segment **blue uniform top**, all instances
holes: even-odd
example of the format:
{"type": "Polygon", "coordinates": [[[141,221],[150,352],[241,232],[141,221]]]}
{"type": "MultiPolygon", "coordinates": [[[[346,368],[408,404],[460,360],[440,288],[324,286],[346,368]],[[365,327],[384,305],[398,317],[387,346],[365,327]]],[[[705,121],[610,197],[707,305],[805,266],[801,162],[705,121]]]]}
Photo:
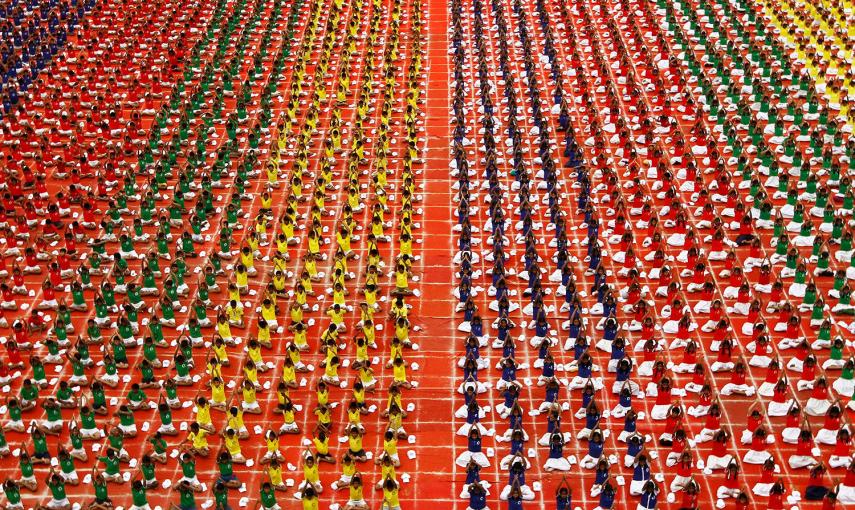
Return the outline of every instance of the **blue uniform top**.
{"type": "Polygon", "coordinates": [[[522,454],[524,445],[522,439],[511,439],[510,455],[517,455],[522,454]]]}
{"type": "Polygon", "coordinates": [[[604,490],[600,495],[599,505],[601,509],[611,509],[614,503],[615,496],[613,491],[608,491],[604,490]]]}
{"type": "Polygon", "coordinates": [[[470,331],[473,336],[479,337],[483,336],[483,323],[473,322],[471,325],[470,331]]]}
{"type": "Polygon", "coordinates": [[[624,431],[629,432],[627,433],[632,433],[636,431],[636,418],[629,415],[629,414],[625,417],[624,424],[624,431]]]}
{"type": "MultiPolygon", "coordinates": [[[[467,416],[466,420],[469,425],[474,424],[480,422],[480,410],[478,406],[468,406],[467,409],[467,416]]],[[[480,444],[480,439],[479,442],[480,444]]]]}
{"type": "Polygon", "coordinates": [[[468,440],[468,451],[472,453],[477,453],[481,452],[482,442],[481,438],[474,438],[470,437],[468,440]]]}
{"type": "Polygon", "coordinates": [[[650,479],[650,467],[647,465],[635,465],[633,472],[633,481],[646,481],[650,479]]]}
{"type": "Polygon", "coordinates": [[[591,378],[592,374],[593,363],[589,360],[586,361],[580,361],[578,364],[578,376],[583,379],[587,379],[591,378]]]}
{"type": "Polygon", "coordinates": [[[602,455],[604,446],[603,442],[589,441],[588,455],[593,458],[598,459],[602,455]]]}
{"type": "Polygon", "coordinates": [[[646,492],[642,493],[640,501],[640,507],[650,510],[656,508],[658,498],[658,494],[655,490],[651,492],[646,492]]]}
{"type": "Polygon", "coordinates": [[[549,454],[549,458],[553,459],[562,458],[563,456],[563,443],[560,441],[556,441],[554,442],[550,442],[549,449],[550,449],[549,454]]]}
{"type": "Polygon", "coordinates": [[[605,469],[597,469],[595,475],[595,484],[600,485],[605,482],[609,475],[609,470],[607,466],[605,469]]]}
{"type": "MultiPolygon", "coordinates": [[[[505,358],[511,358],[515,357],[515,346],[513,342],[508,342],[503,344],[503,352],[502,356],[505,358]]],[[[499,340],[504,340],[504,338],[499,338],[499,340]]]]}
{"type": "Polygon", "coordinates": [[[482,510],[486,508],[486,497],[485,493],[481,492],[470,492],[470,502],[469,507],[473,510],[482,510]]]}
{"type": "Polygon", "coordinates": [[[511,408],[516,400],[518,399],[518,394],[510,391],[506,390],[503,395],[504,395],[504,404],[507,408],[511,408]]]}
{"type": "Polygon", "coordinates": [[[594,413],[586,413],[585,423],[586,428],[592,430],[596,427],[599,422],[601,415],[598,411],[594,413]]]}
{"type": "Polygon", "coordinates": [[[467,466],[466,479],[466,484],[469,485],[477,481],[480,481],[480,465],[474,464],[472,468],[467,466]]]}
{"type": "Polygon", "coordinates": [[[604,331],[603,336],[605,340],[612,341],[617,337],[618,327],[616,322],[614,323],[609,322],[604,325],[604,331]]]}
{"type": "Polygon", "coordinates": [[[631,372],[631,363],[628,368],[624,368],[620,366],[616,369],[616,381],[623,382],[629,380],[631,372]]]}
{"type": "Polygon", "coordinates": [[[544,359],[549,350],[549,342],[543,342],[539,345],[538,352],[538,358],[540,359],[544,359]]]}
{"type": "Polygon", "coordinates": [[[595,394],[591,393],[583,392],[582,397],[583,398],[582,403],[583,408],[587,408],[590,403],[593,399],[595,394]]]}
{"type": "Polygon", "coordinates": [[[516,366],[512,363],[503,366],[502,372],[502,379],[509,382],[516,380],[516,366]]]}

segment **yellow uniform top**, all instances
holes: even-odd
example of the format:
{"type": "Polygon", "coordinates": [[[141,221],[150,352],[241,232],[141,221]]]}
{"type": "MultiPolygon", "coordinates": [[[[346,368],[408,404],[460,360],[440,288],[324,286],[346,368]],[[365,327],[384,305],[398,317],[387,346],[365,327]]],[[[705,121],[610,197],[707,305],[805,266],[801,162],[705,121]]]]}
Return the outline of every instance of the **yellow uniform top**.
{"type": "MultiPolygon", "coordinates": [[[[340,307],[337,311],[333,308],[328,311],[328,314],[331,318],[331,322],[336,325],[342,324],[344,320],[344,315],[346,310],[344,307],[340,307]]],[[[342,295],[343,297],[343,292],[342,295]]]]}
{"type": "Polygon", "coordinates": [[[212,397],[212,401],[216,403],[224,403],[226,399],[225,398],[225,389],[224,385],[220,384],[218,385],[212,385],[211,390],[212,397]]]}
{"type": "Polygon", "coordinates": [[[358,435],[354,436],[355,435],[348,435],[349,447],[352,452],[360,452],[363,448],[362,444],[363,444],[362,436],[358,435]]]}
{"type": "Polygon", "coordinates": [[[408,310],[405,304],[400,306],[397,306],[397,304],[393,303],[393,306],[392,311],[395,317],[400,317],[407,318],[408,314],[408,310]]]}
{"type": "Polygon", "coordinates": [[[401,339],[399,340],[404,341],[408,339],[409,328],[407,324],[401,325],[396,324],[395,331],[396,338],[401,339]]]}
{"type": "Polygon", "coordinates": [[[306,305],[307,301],[307,296],[306,292],[302,289],[299,289],[303,291],[297,292],[295,293],[296,297],[296,303],[301,306],[306,305]]]}
{"type": "Polygon", "coordinates": [[[229,306],[227,309],[228,320],[237,323],[241,322],[243,316],[243,312],[242,308],[238,307],[233,307],[229,306]]]}
{"type": "Polygon", "coordinates": [[[318,481],[318,467],[317,463],[310,466],[306,463],[304,463],[303,468],[305,480],[311,483],[314,483],[318,481]]]}
{"type": "Polygon", "coordinates": [[[385,500],[390,508],[394,508],[399,506],[398,490],[397,487],[390,490],[384,486],[383,491],[385,500]]]}
{"type": "Polygon", "coordinates": [[[367,326],[363,326],[363,333],[366,340],[366,344],[371,344],[375,343],[376,338],[375,329],[373,325],[367,326]]]}
{"type": "Polygon", "coordinates": [[[283,422],[286,424],[293,424],[295,421],[295,417],[293,408],[289,409],[288,409],[283,412],[283,422]]]}
{"type": "Polygon", "coordinates": [[[272,465],[268,465],[268,476],[269,474],[271,484],[275,486],[281,485],[283,483],[281,471],[281,467],[273,467],[272,465]]]}
{"type": "Polygon", "coordinates": [[[396,382],[406,382],[406,368],[404,364],[399,365],[395,364],[393,367],[393,377],[396,382]]]}
{"type": "Polygon", "coordinates": [[[268,306],[262,305],[261,308],[261,314],[263,319],[269,323],[275,321],[276,321],[276,313],[275,306],[272,304],[268,306]]]}
{"type": "MultiPolygon", "coordinates": [[[[290,220],[280,221],[280,228],[283,234],[288,238],[294,237],[294,226],[293,222],[289,221],[290,220]]],[[[299,181],[297,182],[298,194],[301,187],[299,181]]]]}
{"type": "Polygon", "coordinates": [[[368,342],[363,342],[361,345],[357,342],[356,349],[356,357],[358,361],[363,361],[367,360],[368,356],[368,342]]]}
{"type": "Polygon", "coordinates": [[[253,363],[257,365],[262,362],[261,351],[259,347],[252,347],[248,349],[248,357],[253,363]]]}
{"type": "Polygon", "coordinates": [[[329,453],[329,449],[328,440],[323,440],[323,441],[318,438],[313,438],[313,442],[318,453],[322,455],[326,455],[329,453]]]}
{"type": "Polygon", "coordinates": [[[201,407],[197,405],[196,416],[196,422],[202,425],[207,425],[211,424],[210,406],[206,404],[207,405],[201,406],[201,407]]]}
{"type": "Polygon", "coordinates": [[[271,440],[268,436],[268,438],[266,438],[266,443],[268,451],[269,452],[273,453],[279,450],[279,441],[277,437],[271,440]]]}
{"type": "Polygon", "coordinates": [[[335,289],[333,292],[333,303],[341,306],[343,310],[342,313],[343,318],[344,307],[346,303],[345,293],[343,288],[341,289],[335,289]]]}
{"type": "Polygon", "coordinates": [[[199,449],[208,448],[208,443],[206,437],[207,433],[204,429],[200,429],[198,433],[195,433],[191,431],[188,435],[188,439],[192,442],[194,448],[199,449]]]}
{"type": "Polygon", "coordinates": [[[388,455],[393,456],[397,455],[397,440],[393,434],[392,439],[388,440],[384,440],[384,450],[388,455]]]}
{"type": "Polygon", "coordinates": [[[229,301],[241,302],[241,297],[239,289],[235,288],[230,288],[228,292],[229,294],[229,301]]]}
{"type": "MultiPolygon", "coordinates": [[[[360,404],[364,404],[365,402],[365,392],[364,388],[359,390],[355,389],[353,391],[353,396],[355,401],[360,404]]],[[[356,413],[359,413],[358,409],[356,413]]]]}
{"type": "Polygon", "coordinates": [[[239,439],[237,433],[233,437],[225,436],[224,440],[226,448],[231,455],[235,456],[241,454],[241,448],[239,443],[239,439]]]}
{"type": "Polygon", "coordinates": [[[290,314],[292,322],[297,323],[302,322],[303,316],[303,312],[302,308],[298,306],[299,307],[292,307],[290,310],[290,314]]]}
{"type": "Polygon", "coordinates": [[[288,383],[296,381],[296,375],[295,370],[293,366],[283,366],[282,381],[288,383]]]}
{"type": "Polygon", "coordinates": [[[311,279],[307,277],[308,278],[301,278],[300,283],[306,293],[309,293],[313,291],[313,285],[311,279]]]}
{"type": "Polygon", "coordinates": [[[408,288],[408,279],[407,275],[405,271],[396,271],[396,286],[399,288],[408,288]]]}
{"type": "MultiPolygon", "coordinates": [[[[269,182],[272,183],[276,182],[278,178],[278,172],[276,167],[270,164],[267,168],[267,177],[269,182]]],[[[269,197],[262,197],[262,208],[270,209],[272,205],[272,198],[268,196],[269,197]]]]}
{"type": "Polygon", "coordinates": [[[349,463],[347,464],[343,464],[342,469],[344,475],[346,476],[350,476],[352,477],[356,472],[356,465],[353,463],[349,463]]]}
{"type": "Polygon", "coordinates": [[[228,427],[233,429],[239,431],[244,428],[243,413],[239,408],[236,415],[229,414],[228,427]]]}
{"type": "Polygon", "coordinates": [[[271,339],[270,332],[270,328],[267,326],[263,327],[259,326],[258,331],[258,335],[257,335],[259,342],[264,343],[268,343],[271,339]]]}
{"type": "Polygon", "coordinates": [[[254,387],[243,387],[242,391],[243,397],[244,402],[251,404],[256,402],[256,392],[254,387]]]}
{"type": "Polygon", "coordinates": [[[217,359],[222,362],[228,359],[228,355],[227,350],[225,344],[217,346],[215,344],[212,348],[217,359]]]}
{"type": "Polygon", "coordinates": [[[364,292],[365,300],[369,307],[373,307],[377,302],[376,295],[376,290],[370,290],[366,289],[364,292]]]}
{"type": "Polygon", "coordinates": [[[398,408],[402,408],[402,398],[400,394],[390,394],[388,399],[387,406],[390,407],[394,403],[398,408]]]}
{"type": "Polygon", "coordinates": [[[400,413],[396,413],[392,414],[390,412],[389,419],[389,428],[396,431],[401,428],[402,424],[402,417],[400,413]]]}
{"type": "Polygon", "coordinates": [[[257,369],[253,367],[251,368],[246,364],[243,369],[246,379],[254,384],[258,384],[257,369]]]}
{"type": "MultiPolygon", "coordinates": [[[[258,249],[260,244],[258,239],[252,236],[248,236],[246,240],[247,246],[250,248],[250,252],[246,254],[242,253],[242,261],[247,267],[251,267],[244,261],[253,262],[253,255],[258,249]]],[[[258,232],[259,227],[264,230],[261,231],[266,231],[265,225],[263,221],[256,223],[256,229],[258,232]]]]}
{"type": "MultiPolygon", "coordinates": [[[[318,418],[319,423],[326,424],[331,423],[331,414],[328,408],[324,410],[317,409],[319,410],[314,411],[318,418]]],[[[327,453],[326,451],[321,453],[327,453]]]]}
{"type": "Polygon", "coordinates": [[[349,236],[342,236],[340,231],[337,235],[337,243],[342,249],[345,253],[349,252],[351,249],[351,241],[349,236]]]}
{"type": "Polygon", "coordinates": [[[359,425],[361,422],[361,413],[359,408],[353,409],[348,409],[348,416],[349,424],[354,425],[359,425]]]}
{"type": "Polygon", "coordinates": [[[333,363],[328,362],[325,367],[325,376],[329,378],[334,379],[338,377],[338,365],[333,363]]]}

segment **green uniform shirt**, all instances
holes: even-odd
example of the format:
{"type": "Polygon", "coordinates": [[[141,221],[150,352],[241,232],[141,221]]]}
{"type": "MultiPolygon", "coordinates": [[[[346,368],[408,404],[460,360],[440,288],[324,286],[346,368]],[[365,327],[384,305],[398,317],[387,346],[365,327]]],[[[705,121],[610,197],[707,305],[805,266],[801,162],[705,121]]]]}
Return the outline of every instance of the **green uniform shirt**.
{"type": "Polygon", "coordinates": [[[182,461],[180,463],[183,475],[185,477],[189,479],[193,479],[196,475],[195,467],[195,463],[192,459],[186,462],[182,461]]]}
{"type": "Polygon", "coordinates": [[[107,482],[100,481],[93,481],[94,488],[96,501],[100,502],[104,502],[108,500],[107,482]]]}
{"type": "Polygon", "coordinates": [[[183,508],[191,508],[195,507],[195,498],[194,494],[192,490],[182,490],[180,496],[180,506],[183,508]]]}
{"type": "Polygon", "coordinates": [[[227,460],[223,461],[218,461],[218,466],[221,476],[226,477],[233,475],[233,465],[231,460],[227,460]]]}
{"type": "Polygon", "coordinates": [[[277,505],[275,496],[272,490],[262,490],[260,496],[261,501],[264,508],[271,508],[277,505]]]}
{"type": "Polygon", "coordinates": [[[148,504],[146,494],[145,488],[141,486],[138,488],[132,486],[131,490],[133,503],[136,506],[140,507],[144,507],[148,504]]]}
{"type": "Polygon", "coordinates": [[[19,466],[23,477],[28,478],[33,476],[34,472],[33,466],[29,459],[30,458],[23,458],[23,456],[19,462],[19,466]]]}
{"type": "Polygon", "coordinates": [[[98,459],[106,465],[105,472],[109,475],[115,475],[119,473],[119,460],[118,456],[111,457],[103,456],[98,459]]]}
{"type": "Polygon", "coordinates": [[[55,484],[49,481],[48,485],[51,491],[53,499],[59,501],[65,500],[66,498],[65,484],[61,481],[55,484]]]}

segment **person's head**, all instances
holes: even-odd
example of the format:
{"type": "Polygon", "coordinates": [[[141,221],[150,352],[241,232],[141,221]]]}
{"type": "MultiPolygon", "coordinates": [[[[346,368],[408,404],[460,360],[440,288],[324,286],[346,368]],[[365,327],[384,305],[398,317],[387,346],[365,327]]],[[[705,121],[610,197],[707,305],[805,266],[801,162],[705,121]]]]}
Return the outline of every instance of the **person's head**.
{"type": "Polygon", "coordinates": [[[384,489],[388,491],[393,491],[397,489],[397,484],[395,481],[391,476],[387,476],[383,484],[384,489]]]}

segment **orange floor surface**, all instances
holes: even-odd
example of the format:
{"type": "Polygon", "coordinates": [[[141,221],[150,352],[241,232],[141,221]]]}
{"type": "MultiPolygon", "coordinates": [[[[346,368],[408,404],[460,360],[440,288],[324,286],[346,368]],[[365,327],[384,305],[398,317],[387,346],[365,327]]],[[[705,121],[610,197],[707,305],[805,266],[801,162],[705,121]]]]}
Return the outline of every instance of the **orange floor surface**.
{"type": "MultiPolygon", "coordinates": [[[[349,367],[357,359],[356,339],[362,336],[360,306],[367,277],[372,208],[384,199],[387,243],[380,243],[376,348],[367,350],[378,385],[366,398],[363,446],[372,458],[357,464],[369,509],[390,508],[383,491],[373,487],[383,479],[375,460],[382,452],[389,421],[382,414],[394,379],[390,353],[395,321],[388,317],[396,288],[395,262],[401,254],[402,189],[411,162],[413,195],[413,259],[407,281],[408,337],[417,346],[401,353],[412,388],[401,389],[406,437],[397,446],[401,464],[396,470],[401,510],[467,509],[464,469],[455,464],[467,440],[456,433],[465,421],[454,415],[463,404],[459,363],[467,336],[454,294],[458,281],[457,180],[451,173],[453,134],[452,16],[461,15],[466,93],[467,152],[475,180],[470,204],[480,209],[470,217],[480,256],[475,301],[486,324],[496,318],[488,290],[488,233],[474,28],[477,2],[487,37],[482,40],[500,129],[495,132],[499,151],[505,150],[507,116],[496,28],[502,15],[512,35],[508,64],[523,115],[518,119],[533,184],[539,141],[533,130],[520,27],[526,25],[549,126],[552,156],[560,169],[561,201],[577,287],[585,290],[586,311],[596,303],[587,272],[584,217],[570,169],[563,169],[564,134],[552,106],[554,85],[545,57],[543,18],[548,17],[570,107],[570,122],[591,172],[611,166],[619,177],[616,195],[629,203],[637,190],[659,215],[671,198],[657,195],[656,179],[627,171],[625,143],[609,135],[601,146],[586,142],[595,135],[592,126],[637,122],[640,104],[650,113],[667,97],[674,124],[658,143],[667,159],[679,134],[690,147],[700,125],[715,133],[716,117],[695,114],[700,93],[684,81],[692,75],[683,53],[694,51],[696,59],[707,56],[700,43],[692,48],[677,47],[675,33],[688,34],[688,25],[665,20],[664,0],[463,0],[454,14],[453,2],[436,0],[101,0],[23,99],[13,122],[2,116],[2,192],[15,192],[14,177],[42,174],[46,197],[38,197],[40,184],[16,197],[1,196],[3,283],[22,291],[3,303],[0,363],[23,357],[2,386],[1,422],[8,425],[10,399],[20,398],[23,382],[33,376],[29,355],[47,356],[57,312],[42,293],[45,280],[59,303],[72,304],[72,292],[102,227],[71,226],[85,221],[84,203],[93,203],[95,222],[110,221],[109,210],[128,176],[143,197],[152,192],[156,213],[168,215],[184,172],[194,179],[191,189],[201,196],[200,177],[208,177],[218,158],[228,157],[220,186],[212,189],[213,209],[186,259],[186,293],[176,308],[176,325],[187,325],[206,270],[218,250],[227,209],[245,163],[257,173],[248,175],[230,250],[207,316],[227,306],[240,248],[254,245],[251,232],[266,232],[253,258],[257,272],[241,297],[246,328],[231,327],[239,343],[226,349],[230,364],[222,369],[229,404],[240,405],[248,339],[258,336],[260,310],[268,285],[273,285],[279,220],[297,194],[295,236],[300,241],[288,248],[287,275],[276,318],[281,326],[291,325],[289,312],[310,247],[313,193],[322,195],[318,270],[323,273],[307,300],[308,349],[300,356],[311,371],[298,373],[290,396],[301,433],[279,435],[285,490],[275,493],[281,509],[310,508],[294,494],[304,479],[304,457],[317,436],[316,389],[324,371],[319,339],[330,323],[336,234],[345,216],[350,176],[365,208],[354,212],[352,277],[344,281],[348,309],[337,341],[344,387],[331,389],[330,453],[337,461],[319,465],[322,489],[315,508],[344,510],[348,501],[348,488],[332,488],[343,472],[340,460],[347,450],[348,405],[359,373],[349,367]],[[72,183],[94,191],[61,214],[57,239],[49,207],[72,183]],[[51,282],[51,263],[61,258],[65,231],[76,237],[77,248],[59,282],[51,282]],[[153,146],[153,159],[171,167],[159,189],[151,189],[154,164],[139,174],[139,160],[153,146]],[[662,51],[668,62],[668,86],[650,84],[654,72],[642,56],[662,51]],[[341,113],[343,151],[324,151],[332,136],[333,112],[341,113]],[[362,126],[364,158],[349,175],[355,126],[362,126]],[[15,334],[14,322],[27,321],[36,308],[45,329],[15,334]],[[24,251],[34,246],[40,273],[13,277],[29,260],[24,251]],[[408,95],[418,91],[415,114],[408,134],[408,95]],[[342,101],[336,100],[343,68],[351,86],[342,101]],[[594,46],[613,66],[603,70],[592,57],[594,46]],[[205,132],[196,169],[187,160],[205,132]],[[375,187],[381,156],[388,184],[375,187]],[[225,148],[235,119],[238,130],[230,153],[225,148]],[[279,76],[273,67],[278,54],[288,51],[279,76]],[[278,185],[272,186],[266,169],[275,162],[278,185]],[[297,189],[290,185],[296,169],[305,162],[297,189]],[[100,125],[91,112],[115,112],[100,125]],[[638,97],[628,83],[644,83],[646,92],[638,97]],[[334,153],[323,189],[324,158],[334,153]],[[575,63],[572,40],[585,42],[575,63]],[[9,347],[21,340],[32,342],[32,350],[9,347]],[[99,182],[117,174],[117,186],[99,182]],[[213,111],[222,91],[222,112],[213,111]],[[74,167],[84,175],[62,175],[74,167]]],[[[524,427],[531,439],[524,445],[531,468],[525,474],[535,497],[524,508],[556,509],[555,491],[563,483],[573,490],[573,509],[595,510],[600,500],[590,493],[594,473],[575,464],[565,473],[546,471],[549,449],[535,443],[547,430],[546,414],[528,413],[543,402],[524,281],[510,276],[524,427]]],[[[271,368],[258,374],[257,399],[262,413],[243,413],[249,437],[240,441],[243,455],[252,462],[233,468],[242,485],[228,494],[231,509],[258,508],[262,484],[271,479],[264,458],[264,432],[280,428],[277,387],[294,333],[283,327],[271,331],[271,347],[261,349],[262,358],[271,368]]],[[[185,437],[195,419],[194,398],[211,398],[207,363],[217,328],[203,328],[204,345],[193,349],[193,384],[177,389],[181,404],[171,412],[178,434],[169,437],[166,464],[156,464],[157,484],[146,492],[151,510],[179,504],[177,457],[190,446],[185,437]]],[[[698,359],[722,405],[722,427],[731,430],[728,451],[741,460],[748,448],[740,440],[750,408],[765,409],[769,398],[718,393],[732,378],[729,372],[711,373],[713,334],[697,329],[698,359]]],[[[140,462],[161,422],[154,408],[134,413],[138,434],[123,441],[130,461],[121,465],[125,483],[107,483],[113,508],[132,507],[130,480],[141,479],[140,462]]],[[[560,346],[552,349],[556,364],[567,367],[574,351],[565,348],[557,283],[546,280],[556,268],[545,202],[534,212],[552,333],[560,346]]],[[[650,435],[651,470],[662,478],[657,509],[679,509],[682,495],[669,496],[675,468],[664,463],[671,448],[657,444],[666,423],[649,418],[656,397],[633,398],[634,409],[647,415],[637,421],[640,434],[650,435]]],[[[827,510],[822,503],[803,499],[809,481],[808,469],[792,469],[787,460],[797,450],[781,441],[784,419],[764,417],[763,424],[777,438],[770,446],[789,494],[788,509],[827,510]]],[[[633,469],[622,466],[626,445],[617,440],[623,419],[603,417],[601,427],[610,431],[604,451],[620,460],[610,471],[618,486],[614,509],[643,509],[629,492],[633,469]]],[[[734,40],[733,19],[720,15],[721,4],[736,6],[737,0],[669,2],[678,22],[712,12],[717,25],[701,23],[704,38],[734,40]]],[[[602,234],[614,218],[605,183],[592,177],[604,266],[617,293],[629,284],[612,257],[622,249],[602,234]]],[[[66,485],[70,505],[90,509],[94,496],[92,477],[106,465],[96,458],[107,449],[107,439],[84,441],[88,460],[76,460],[80,485],[66,485]]],[[[507,230],[506,266],[518,272],[524,267],[524,246],[513,239],[517,220],[513,167],[509,156],[500,165],[507,230]]],[[[130,367],[118,371],[118,385],[106,388],[107,415],[96,417],[104,431],[119,424],[117,409],[140,378],[141,347],[127,349],[130,367]]],[[[477,398],[486,411],[483,426],[500,436],[508,428],[495,407],[503,401],[495,387],[502,349],[481,348],[481,356],[489,360],[480,380],[492,388],[477,398]]],[[[588,443],[575,438],[585,419],[574,416],[582,401],[579,390],[566,390],[573,373],[559,370],[563,430],[573,436],[563,455],[583,459],[588,443]]],[[[492,510],[507,508],[500,498],[509,474],[499,466],[509,443],[484,436],[484,448],[491,465],[480,472],[491,488],[487,501],[492,510]]],[[[213,458],[225,445],[220,433],[208,436],[209,456],[197,456],[195,470],[202,489],[194,494],[201,509],[214,508],[213,486],[220,473],[213,458]]],[[[34,409],[22,412],[27,429],[46,418],[41,404],[73,375],[72,363],[45,364],[46,380],[34,409]]],[[[32,433],[6,429],[1,480],[21,478],[18,452],[34,450],[32,433]]],[[[718,498],[723,472],[693,469],[701,490],[698,508],[737,508],[733,498],[718,498]]],[[[20,488],[22,504],[28,510],[53,503],[46,480],[57,467],[35,465],[36,490],[20,488]]],[[[156,348],[158,359],[169,362],[154,370],[156,381],[175,377],[176,342],[185,328],[164,328],[165,345],[156,348]]],[[[68,338],[74,343],[87,335],[87,320],[95,318],[95,289],[84,290],[86,310],[72,311],[68,338]]],[[[658,337],[666,342],[659,356],[671,364],[680,364],[683,350],[666,347],[675,337],[663,332],[662,299],[649,296],[658,337]]],[[[589,349],[607,387],[596,394],[601,409],[615,408],[608,352],[589,349]]],[[[760,466],[743,464],[739,482],[750,498],[749,508],[767,508],[769,499],[750,490],[760,480],[760,466]]],[[[70,449],[69,424],[79,423],[79,411],[66,409],[59,435],[47,435],[52,463],[62,447],[70,449]]],[[[188,199],[178,226],[172,227],[169,255],[175,259],[182,232],[191,232],[196,199],[188,199]]],[[[741,331],[745,316],[725,312],[738,347],[733,357],[751,358],[744,346],[752,339],[741,331]]],[[[736,299],[722,297],[729,280],[720,276],[724,261],[706,260],[716,297],[731,307],[736,299]]],[[[141,201],[129,201],[114,232],[134,236],[141,201]]],[[[649,271],[647,229],[631,225],[640,269],[649,271]]],[[[157,224],[146,224],[134,245],[140,255],[157,249],[157,224]]],[[[89,383],[104,375],[104,353],[110,348],[90,345],[93,365],[84,371],[89,383]]],[[[693,277],[678,275],[684,264],[672,261],[680,298],[691,307],[700,297],[686,290],[693,277]]],[[[137,339],[147,335],[158,297],[145,297],[137,339]]],[[[851,342],[850,316],[827,312],[834,319],[833,335],[851,342]]],[[[693,228],[702,238],[712,233],[691,216],[688,226],[663,229],[663,237],[693,228]]],[[[143,261],[127,258],[127,281],[142,281],[143,261]]],[[[810,391],[797,391],[798,374],[784,369],[794,398],[804,403],[810,391]]],[[[690,439],[703,428],[704,418],[685,417],[682,423],[690,439]]],[[[115,283],[114,262],[105,260],[106,275],[92,276],[92,284],[115,283]]],[[[779,349],[780,332],[773,333],[773,355],[786,365],[794,351],[779,349]]],[[[678,191],[676,197],[692,212],[699,189],[678,191]]],[[[761,239],[763,256],[773,255],[770,230],[753,229],[761,239]]],[[[600,316],[586,315],[586,332],[594,344],[603,334],[594,327],[600,316]]],[[[844,480],[846,469],[836,467],[822,478],[827,487],[844,480]]],[[[709,187],[716,162],[699,163],[702,184],[709,187]]],[[[767,371],[748,367],[748,384],[759,388],[767,371]]],[[[112,310],[102,333],[108,340],[122,314],[112,310]]],[[[803,312],[800,333],[811,342],[818,335],[803,312]]],[[[683,409],[698,404],[695,393],[673,395],[683,409]]],[[[694,461],[708,458],[710,442],[692,447],[694,461]]],[[[91,402],[91,388],[73,386],[74,398],[91,402]]],[[[618,304],[617,320],[626,326],[635,316],[618,304]]],[[[218,433],[228,425],[223,412],[211,412],[218,433]]],[[[654,292],[659,282],[642,272],[639,283],[654,292]]],[[[683,388],[692,374],[671,374],[675,388],[683,388]]],[[[735,248],[738,266],[750,255],[747,247],[735,248]]],[[[677,259],[683,247],[665,245],[666,256],[677,259]]],[[[651,166],[649,153],[633,159],[642,169],[651,166]]],[[[831,290],[831,278],[816,279],[821,293],[831,290]]],[[[165,390],[153,388],[144,391],[155,401],[165,390]]],[[[748,284],[758,283],[758,271],[745,274],[748,284]]],[[[109,239],[105,250],[112,255],[120,245],[109,239]]],[[[822,446],[820,460],[826,460],[834,446],[822,446]]],[[[693,321],[703,326],[707,315],[692,313],[693,321]]],[[[840,372],[817,370],[833,382],[840,372]]],[[[644,390],[650,378],[632,375],[644,390]]],[[[772,326],[778,314],[762,312],[772,326]]],[[[844,410],[845,425],[851,423],[852,410],[844,410]]],[[[728,204],[713,203],[717,216],[728,204]]],[[[635,343],[638,331],[623,331],[635,343]]],[[[845,359],[853,355],[851,343],[845,349],[845,359]]],[[[824,419],[809,420],[819,430],[824,419]]]]}

